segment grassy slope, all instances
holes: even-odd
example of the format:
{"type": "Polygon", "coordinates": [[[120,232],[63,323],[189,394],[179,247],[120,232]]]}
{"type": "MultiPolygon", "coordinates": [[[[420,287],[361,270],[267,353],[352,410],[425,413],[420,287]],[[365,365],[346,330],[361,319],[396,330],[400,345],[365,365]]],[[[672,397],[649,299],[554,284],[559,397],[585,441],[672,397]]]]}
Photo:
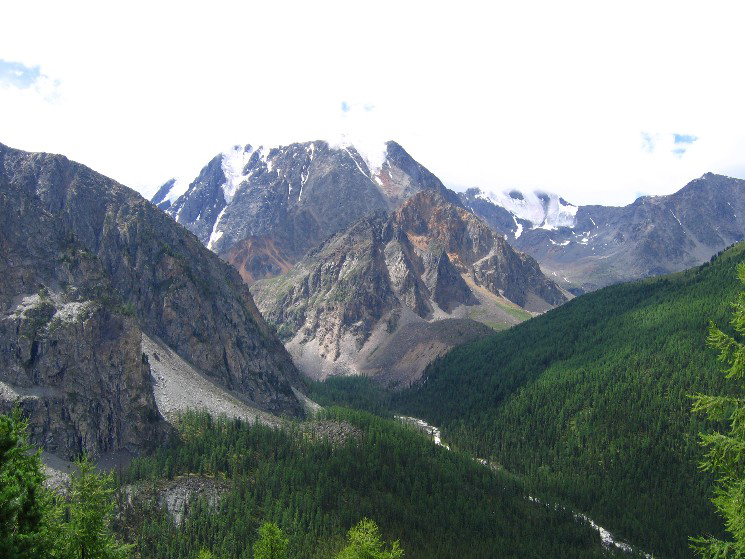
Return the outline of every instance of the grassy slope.
{"type": "Polygon", "coordinates": [[[525,477],[532,490],[569,503],[640,547],[671,558],[690,555],[687,538],[691,535],[718,531],[721,524],[710,505],[711,481],[696,469],[701,456],[697,443],[697,432],[711,427],[690,414],[689,394],[697,391],[719,393],[726,390],[713,351],[705,348],[708,320],[727,326],[730,304],[739,289],[734,266],[745,259],[745,244],[740,243],[703,267],[661,278],[614,286],[578,298],[561,307],[492,337],[461,346],[431,366],[425,384],[402,395],[396,405],[443,427],[447,437],[469,451],[495,459],[510,471],[525,477]]]}

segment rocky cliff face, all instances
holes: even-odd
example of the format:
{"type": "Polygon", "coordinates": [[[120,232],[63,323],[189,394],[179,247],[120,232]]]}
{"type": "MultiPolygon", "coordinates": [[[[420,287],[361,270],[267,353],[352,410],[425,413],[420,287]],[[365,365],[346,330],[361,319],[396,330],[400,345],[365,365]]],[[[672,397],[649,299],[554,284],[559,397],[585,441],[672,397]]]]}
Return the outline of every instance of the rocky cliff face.
{"type": "Polygon", "coordinates": [[[380,375],[386,373],[382,364],[392,362],[390,355],[398,355],[399,375],[385,379],[392,384],[415,380],[429,361],[453,345],[489,331],[470,319],[476,318],[491,324],[511,324],[519,321],[519,306],[539,312],[566,301],[566,294],[543,275],[534,259],[513,250],[474,215],[434,191],[421,191],[390,215],[381,212],[358,221],[311,252],[284,276],[255,283],[253,292],[262,311],[288,342],[287,346],[301,368],[310,375],[361,373],[380,375]],[[461,319],[452,330],[431,326],[435,321],[461,319]],[[416,339],[414,346],[406,347],[391,340],[416,339]]]}
{"type": "Polygon", "coordinates": [[[580,291],[592,290],[614,283],[682,270],[708,260],[712,255],[745,237],[745,181],[708,173],[674,194],[666,196],[646,196],[625,207],[582,206],[575,207],[559,198],[545,195],[540,204],[528,204],[524,195],[517,193],[501,196],[485,195],[476,188],[461,194],[462,203],[480,216],[495,230],[505,235],[515,247],[533,256],[550,275],[567,287],[572,286],[580,291]]]}
{"type": "Polygon", "coordinates": [[[19,398],[32,417],[34,441],[67,458],[84,451],[94,454],[124,449],[134,451],[157,441],[164,429],[153,398],[149,365],[141,350],[142,333],[160,340],[197,369],[253,405],[275,413],[301,414],[301,408],[291,388],[301,380],[286,351],[258,312],[249,293],[236,271],[205,249],[198,240],[133,191],[61,156],[25,153],[0,145],[0,273],[4,279],[0,286],[0,387],[4,409],[19,398]]]}
{"type": "Polygon", "coordinates": [[[270,148],[237,147],[215,157],[187,187],[170,180],[159,189],[152,201],[193,232],[207,246],[236,267],[247,283],[284,272],[307,252],[333,234],[342,230],[361,217],[377,210],[390,210],[399,206],[405,199],[422,190],[437,191],[457,203],[455,195],[447,190],[437,178],[416,162],[396,142],[389,142],[374,156],[361,154],[352,145],[333,147],[321,141],[270,148]]]}
{"type": "Polygon", "coordinates": [[[496,235],[476,216],[462,207],[450,203],[438,195],[424,193],[402,206],[393,216],[394,228],[404,232],[407,238],[420,250],[441,249],[458,272],[469,275],[477,285],[485,286],[492,294],[503,296],[519,306],[532,311],[543,311],[567,301],[566,296],[556,284],[543,275],[536,261],[528,255],[516,252],[501,235],[496,235]]]}

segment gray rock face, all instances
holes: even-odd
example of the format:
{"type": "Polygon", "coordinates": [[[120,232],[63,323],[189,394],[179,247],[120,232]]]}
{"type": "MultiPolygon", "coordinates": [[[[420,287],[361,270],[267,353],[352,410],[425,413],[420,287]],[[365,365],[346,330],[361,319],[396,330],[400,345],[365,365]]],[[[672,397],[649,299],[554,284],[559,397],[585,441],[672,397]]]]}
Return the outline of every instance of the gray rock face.
{"type": "Polygon", "coordinates": [[[84,303],[76,302],[48,306],[54,313],[44,325],[39,314],[45,307],[45,303],[30,306],[16,317],[6,317],[0,324],[0,335],[3,339],[2,378],[3,393],[0,405],[6,413],[12,402],[18,401],[31,420],[31,436],[35,442],[51,452],[70,458],[85,452],[95,456],[112,451],[124,450],[133,453],[161,442],[167,429],[160,422],[150,386],[150,369],[140,350],[141,332],[133,318],[120,315],[89,301],[84,303]],[[69,309],[79,306],[79,313],[69,309]],[[14,337],[14,327],[21,333],[14,337]]]}
{"type": "Polygon", "coordinates": [[[495,230],[505,235],[512,245],[536,258],[543,268],[566,286],[573,286],[581,291],[593,290],[614,283],[677,271],[700,264],[722,249],[745,238],[745,181],[709,173],[691,182],[678,192],[667,196],[646,196],[625,207],[582,206],[577,209],[573,225],[553,228],[532,228],[529,222],[516,219],[507,210],[484,199],[476,188],[461,194],[462,203],[480,216],[495,230]]]}
{"type": "MultiPolygon", "coordinates": [[[[227,484],[205,477],[188,477],[166,481],[157,493],[157,501],[160,507],[165,508],[171,516],[176,526],[181,526],[190,513],[190,506],[196,499],[204,499],[212,510],[219,505],[223,494],[229,490],[227,484]]],[[[138,496],[146,495],[136,494],[131,497],[136,500],[138,496]]],[[[136,493],[136,489],[130,489],[131,493],[136,493]]]]}
{"type": "Polygon", "coordinates": [[[158,207],[178,217],[179,222],[191,224],[189,228],[205,245],[208,241],[212,230],[212,226],[226,205],[223,194],[222,186],[226,180],[225,174],[222,168],[222,156],[216,156],[202,169],[199,175],[190,186],[190,196],[180,197],[171,204],[168,200],[158,199],[167,193],[164,189],[171,181],[162,187],[152,200],[158,207]]]}
{"type": "Polygon", "coordinates": [[[149,366],[141,351],[142,332],[162,340],[181,357],[225,387],[241,393],[249,403],[275,413],[299,414],[302,410],[290,386],[301,382],[291,359],[258,312],[249,293],[236,272],[203,247],[198,240],[133,191],[61,156],[25,153],[0,145],[0,273],[4,279],[0,286],[0,386],[5,409],[18,397],[32,414],[34,441],[68,458],[84,451],[94,454],[123,449],[134,451],[158,440],[163,430],[153,398],[149,366]]]}
{"type": "MultiPolygon", "coordinates": [[[[358,221],[310,252],[284,276],[255,283],[252,290],[263,313],[288,342],[288,348],[304,371],[314,376],[336,373],[359,373],[375,362],[383,363],[391,360],[372,356],[377,347],[393,347],[387,340],[401,334],[399,327],[457,318],[464,319],[488,307],[497,309],[499,304],[541,311],[566,301],[566,294],[543,275],[534,259],[511,250],[507,243],[470,212],[432,191],[422,191],[406,201],[401,208],[389,215],[381,212],[358,221]],[[315,352],[320,358],[308,362],[307,355],[315,352]]],[[[400,367],[400,376],[389,381],[414,380],[429,360],[412,357],[416,372],[400,367]]],[[[429,354],[430,360],[451,346],[444,335],[437,335],[441,342],[429,354]]],[[[503,311],[503,317],[485,316],[487,322],[515,323],[516,319],[503,311]]],[[[484,329],[473,327],[463,332],[463,337],[484,333],[484,329]]],[[[415,337],[418,343],[424,342],[420,327],[415,337]]],[[[452,343],[461,338],[453,335],[452,343]]]]}
{"type": "Polygon", "coordinates": [[[247,283],[284,272],[310,249],[363,216],[378,210],[390,210],[399,206],[405,199],[422,190],[434,190],[458,203],[454,194],[447,190],[437,178],[416,162],[395,142],[387,142],[385,158],[379,168],[372,166],[353,146],[333,147],[322,141],[318,141],[267,149],[247,146],[216,156],[182,195],[171,202],[168,197],[174,187],[172,180],[162,186],[152,201],[197,235],[204,244],[235,266],[247,283]]]}

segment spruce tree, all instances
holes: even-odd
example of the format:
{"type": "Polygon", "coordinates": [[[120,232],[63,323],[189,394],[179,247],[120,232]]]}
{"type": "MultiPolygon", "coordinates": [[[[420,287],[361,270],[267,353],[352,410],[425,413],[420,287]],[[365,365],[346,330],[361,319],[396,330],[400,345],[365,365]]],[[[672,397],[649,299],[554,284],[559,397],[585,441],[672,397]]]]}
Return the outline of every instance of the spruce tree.
{"type": "Polygon", "coordinates": [[[64,557],[74,559],[123,559],[129,556],[131,546],[121,544],[111,530],[111,522],[117,505],[114,499],[113,474],[98,475],[94,464],[85,457],[76,463],[78,471],[73,474],[71,478],[67,511],[68,522],[64,525],[64,557]]]}

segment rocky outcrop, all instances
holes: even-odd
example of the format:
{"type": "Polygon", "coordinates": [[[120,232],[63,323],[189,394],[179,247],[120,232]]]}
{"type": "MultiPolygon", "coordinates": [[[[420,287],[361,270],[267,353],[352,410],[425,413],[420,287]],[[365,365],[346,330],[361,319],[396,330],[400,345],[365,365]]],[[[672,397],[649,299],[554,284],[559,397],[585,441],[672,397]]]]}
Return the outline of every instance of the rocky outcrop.
{"type": "MultiPolygon", "coordinates": [[[[493,294],[503,296],[519,306],[532,311],[542,311],[567,301],[566,295],[555,283],[544,276],[535,260],[529,256],[515,251],[501,235],[496,235],[476,216],[462,207],[450,203],[438,194],[426,192],[413,198],[402,206],[392,217],[394,228],[403,232],[415,247],[430,254],[439,249],[458,272],[468,275],[476,284],[484,287],[493,294]]],[[[447,282],[451,287],[456,284],[447,282]]]]}
{"type": "Polygon", "coordinates": [[[490,291],[504,296],[519,306],[528,309],[545,309],[545,305],[558,306],[567,300],[566,294],[555,283],[544,275],[536,261],[528,255],[514,251],[502,237],[497,237],[489,255],[474,263],[471,269],[474,280],[477,284],[482,285],[490,291]]]}
{"type": "Polygon", "coordinates": [[[124,449],[135,451],[158,441],[163,429],[152,393],[150,367],[141,350],[142,332],[161,341],[206,376],[254,406],[275,413],[301,414],[301,407],[291,388],[302,381],[288,354],[262,318],[237,272],[203,247],[197,239],[133,191],[62,156],[25,153],[0,145],[0,310],[0,379],[5,409],[19,397],[32,418],[34,441],[68,458],[84,451],[94,454],[124,449]]]}
{"type": "Polygon", "coordinates": [[[666,196],[645,196],[624,207],[584,206],[574,207],[557,197],[552,207],[544,207],[543,222],[529,222],[497,205],[477,189],[471,189],[461,195],[462,203],[480,216],[496,231],[504,235],[512,245],[534,257],[546,272],[563,285],[578,292],[592,290],[614,283],[678,271],[703,263],[728,246],[745,238],[745,181],[708,173],[673,194],[666,196]]]}
{"type": "Polygon", "coordinates": [[[125,450],[133,453],[163,441],[166,430],[160,421],[150,385],[150,369],[140,350],[141,332],[134,318],[109,309],[93,301],[68,301],[34,295],[23,298],[14,312],[0,320],[0,409],[5,413],[18,402],[30,420],[31,439],[49,451],[66,458],[72,458],[85,452],[95,456],[112,451],[125,450]]]}
{"type": "Polygon", "coordinates": [[[255,283],[252,290],[263,313],[287,342],[287,347],[302,370],[311,375],[362,373],[385,376],[387,383],[397,385],[416,379],[428,362],[457,343],[488,332],[482,325],[463,326],[475,317],[485,323],[507,325],[519,322],[519,307],[538,312],[567,301],[566,294],[542,275],[536,262],[528,256],[514,251],[474,215],[434,191],[421,191],[390,215],[381,212],[358,221],[311,252],[284,276],[255,283]],[[402,336],[405,331],[418,351],[412,354],[390,339],[402,336]],[[405,359],[394,378],[385,371],[392,364],[386,353],[405,359]],[[433,322],[460,319],[445,323],[460,333],[449,336],[442,324],[435,328],[433,322]]]}

